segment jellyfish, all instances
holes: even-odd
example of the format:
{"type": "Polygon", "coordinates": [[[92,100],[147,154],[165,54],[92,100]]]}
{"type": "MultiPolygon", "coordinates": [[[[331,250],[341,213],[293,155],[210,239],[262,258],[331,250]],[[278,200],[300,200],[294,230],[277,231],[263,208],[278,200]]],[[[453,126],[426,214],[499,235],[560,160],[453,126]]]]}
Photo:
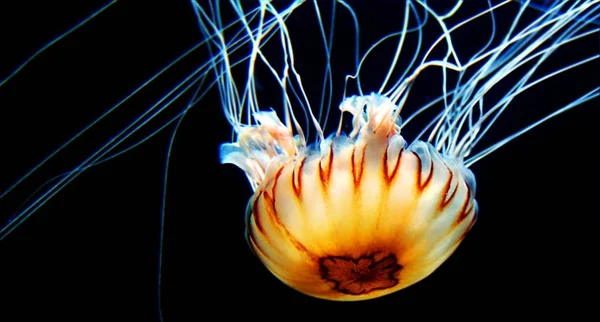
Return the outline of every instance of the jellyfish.
{"type": "MultiPolygon", "coordinates": [[[[454,44],[461,29],[474,20],[489,18],[494,26],[493,12],[510,3],[499,3],[456,23],[448,22],[464,3],[460,2],[440,13],[424,2],[407,1],[398,13],[404,23],[398,31],[387,35],[356,59],[355,73],[347,75],[337,129],[328,135],[323,128],[328,120],[329,106],[316,113],[304,89],[307,85],[296,68],[293,36],[286,23],[302,1],[281,10],[275,4],[265,3],[252,11],[244,11],[241,5],[235,6],[239,27],[229,26],[218,19],[219,8],[196,5],[199,21],[208,39],[213,38],[216,72],[221,75],[218,83],[226,114],[235,132],[234,141],[221,146],[221,162],[233,164],[244,171],[254,191],[247,208],[246,221],[248,244],[264,265],[284,283],[303,293],[323,299],[351,301],[375,298],[403,289],[427,277],[452,254],[475,223],[478,211],[475,176],[469,168],[479,160],[542,122],[583,103],[597,99],[599,92],[597,86],[562,108],[496,143],[474,153],[476,146],[516,96],[552,76],[598,59],[598,53],[547,74],[534,76],[537,70],[555,49],[582,37],[597,36],[598,29],[584,30],[586,24],[599,16],[598,2],[564,2],[553,5],[538,18],[519,27],[522,11],[518,13],[509,31],[496,41],[494,31],[480,50],[471,54],[461,54],[454,44]],[[441,69],[441,95],[418,108],[403,121],[401,115],[408,103],[412,88],[424,70],[441,69]],[[387,73],[379,86],[366,88],[360,77],[369,70],[363,64],[382,43],[391,39],[397,46],[387,73]],[[281,87],[281,115],[261,107],[254,70],[263,63],[281,87]],[[252,45],[248,56],[246,81],[237,83],[232,71],[237,61],[229,61],[230,51],[236,51],[236,43],[245,36],[252,45]],[[440,109],[414,138],[405,138],[401,132],[405,125],[437,104],[440,109]],[[270,41],[279,42],[284,62],[282,68],[262,51],[270,41]],[[440,36],[429,46],[421,46],[423,32],[429,22],[439,27],[440,36]],[[301,106],[307,121],[314,129],[315,143],[309,144],[305,127],[300,125],[296,105],[301,106]],[[393,76],[407,50],[411,61],[398,78],[393,76]],[[488,93],[496,86],[503,86],[505,93],[498,99],[488,93]],[[417,33],[417,48],[406,48],[411,33],[417,33]],[[499,85],[521,69],[526,70],[509,84],[499,85]],[[225,26],[238,30],[232,38],[225,38],[225,26]],[[358,93],[352,96],[347,92],[353,81],[358,93]],[[349,119],[348,134],[343,131],[345,114],[349,119]]],[[[326,54],[324,84],[332,77],[330,55],[336,37],[327,35],[334,28],[319,20],[326,54]]],[[[355,13],[343,1],[336,10],[355,13]]],[[[324,89],[322,97],[330,103],[331,93],[324,89]]],[[[321,19],[319,5],[314,3],[316,15],[321,19]]]]}
{"type": "MultiPolygon", "coordinates": [[[[219,141],[219,148],[204,153],[243,170],[249,184],[248,195],[220,191],[221,198],[246,199],[245,237],[251,251],[273,276],[296,291],[316,298],[339,301],[354,301],[377,298],[411,286],[431,275],[452,256],[475,224],[479,208],[475,166],[494,152],[545,124],[598,104],[598,84],[582,78],[575,89],[567,86],[569,75],[598,65],[598,51],[593,48],[598,33],[599,1],[559,1],[542,5],[528,1],[432,2],[414,0],[368,6],[358,1],[229,1],[190,1],[186,18],[200,37],[192,46],[183,49],[162,68],[144,72],[139,88],[130,83],[112,107],[95,116],[92,123],[67,128],[74,134],[44,157],[40,163],[3,186],[0,199],[7,211],[1,215],[0,239],[9,239],[40,210],[48,206],[68,188],[100,168],[127,157],[167,132],[167,147],[154,157],[165,161],[165,171],[155,178],[162,188],[148,199],[160,214],[158,284],[161,290],[165,215],[170,213],[168,177],[173,179],[172,150],[181,138],[182,128],[194,113],[213,113],[230,124],[231,138],[219,141]],[[62,163],[63,150],[75,145],[89,145],[70,156],[63,168],[39,179],[39,169],[52,161],[62,163]],[[546,84],[556,85],[555,104],[520,100],[546,84]],[[154,101],[125,105],[146,89],[164,89],[154,101]],[[133,113],[121,126],[109,127],[114,113],[133,113]],[[80,138],[93,141],[94,130],[103,127],[107,135],[94,145],[80,138]],[[161,84],[160,76],[166,73],[185,75],[161,84]],[[8,199],[22,190],[24,198],[8,199]]],[[[0,90],[8,88],[56,46],[72,43],[68,38],[88,29],[99,19],[126,4],[112,2],[97,10],[2,77],[0,90]]],[[[213,130],[205,119],[196,120],[203,139],[226,129],[213,130]]],[[[135,162],[148,164],[151,157],[144,154],[135,162]]],[[[126,204],[123,197],[113,205],[126,204]]],[[[232,218],[244,219],[242,211],[232,218]]],[[[482,217],[489,210],[481,206],[482,217]]]]}

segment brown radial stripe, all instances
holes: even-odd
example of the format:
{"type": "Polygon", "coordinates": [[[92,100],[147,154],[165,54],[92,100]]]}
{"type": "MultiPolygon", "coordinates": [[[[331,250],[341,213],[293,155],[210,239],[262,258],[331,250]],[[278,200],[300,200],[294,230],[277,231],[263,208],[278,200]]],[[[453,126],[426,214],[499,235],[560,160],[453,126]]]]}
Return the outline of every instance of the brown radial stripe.
{"type": "Polygon", "coordinates": [[[470,202],[471,196],[471,191],[468,185],[466,183],[465,186],[467,189],[467,194],[465,200],[461,209],[460,215],[458,216],[455,224],[457,225],[459,224],[467,217],[473,206],[470,202]]]}
{"type": "Polygon", "coordinates": [[[395,166],[394,167],[391,174],[389,174],[388,163],[388,150],[389,146],[387,146],[384,152],[383,159],[382,170],[383,178],[388,187],[390,186],[396,175],[400,165],[402,152],[405,150],[402,147],[400,150],[397,157],[395,166]]]}
{"type": "Polygon", "coordinates": [[[260,233],[261,232],[264,236],[264,231],[261,222],[260,218],[260,214],[258,206],[259,199],[263,196],[263,192],[261,191],[260,193],[255,199],[252,206],[252,213],[251,217],[253,217],[257,227],[260,233]]]}
{"type": "Polygon", "coordinates": [[[465,230],[461,236],[458,240],[458,241],[462,241],[466,236],[469,231],[471,230],[474,225],[475,221],[475,216],[471,221],[468,226],[465,230]]]}
{"type": "Polygon", "coordinates": [[[256,241],[256,235],[255,237],[252,229],[249,229],[250,233],[250,238],[248,242],[250,243],[252,247],[251,248],[256,256],[258,256],[257,252],[258,252],[263,256],[271,261],[273,261],[267,254],[260,246],[256,241]]]}
{"type": "Polygon", "coordinates": [[[452,201],[455,196],[458,189],[458,187],[455,187],[450,196],[448,198],[447,196],[451,187],[452,180],[454,175],[451,169],[446,165],[446,167],[449,173],[449,176],[447,181],[444,187],[440,204],[438,208],[441,211],[452,201]]]}
{"type": "Polygon", "coordinates": [[[298,166],[294,165],[291,178],[292,188],[297,199],[300,199],[302,192],[302,178],[303,168],[307,158],[305,156],[300,162],[298,166]]]}
{"type": "Polygon", "coordinates": [[[364,165],[365,153],[364,148],[363,146],[362,155],[360,161],[360,163],[357,168],[357,166],[355,160],[356,147],[354,147],[352,152],[351,159],[351,169],[353,178],[354,188],[356,189],[360,185],[364,171],[364,165]]]}
{"type": "Polygon", "coordinates": [[[329,184],[332,172],[333,157],[334,157],[333,145],[330,145],[329,149],[329,153],[327,167],[326,169],[323,168],[322,159],[319,162],[319,175],[321,186],[322,184],[323,191],[326,191],[326,189],[329,184]]]}
{"type": "Polygon", "coordinates": [[[275,190],[278,183],[278,180],[281,174],[281,168],[277,173],[274,179],[272,188],[273,194],[272,196],[267,193],[264,194],[265,202],[270,206],[267,211],[273,220],[280,228],[284,233],[289,240],[294,246],[295,248],[304,253],[308,256],[314,259],[316,258],[315,255],[308,251],[308,249],[301,243],[290,233],[281,220],[278,213],[276,205],[276,197],[275,190]]]}
{"type": "MultiPolygon", "coordinates": [[[[247,238],[248,243],[261,253],[266,257],[268,257],[265,252],[256,241],[257,240],[257,236],[255,235],[255,231],[250,224],[246,228],[247,233],[249,236],[249,238],[247,238]]],[[[267,242],[269,242],[267,236],[263,233],[262,235],[264,236],[267,242]]],[[[256,217],[252,217],[254,218],[255,225],[256,223],[256,217]]],[[[256,254],[256,250],[253,250],[255,253],[256,254]]]]}
{"type": "Polygon", "coordinates": [[[421,184],[422,166],[422,161],[420,157],[416,152],[412,151],[410,151],[414,154],[418,161],[417,172],[417,189],[421,192],[423,191],[430,182],[432,178],[434,170],[434,167],[433,160],[430,160],[431,164],[431,170],[428,175],[428,176],[423,184],[421,184]]]}

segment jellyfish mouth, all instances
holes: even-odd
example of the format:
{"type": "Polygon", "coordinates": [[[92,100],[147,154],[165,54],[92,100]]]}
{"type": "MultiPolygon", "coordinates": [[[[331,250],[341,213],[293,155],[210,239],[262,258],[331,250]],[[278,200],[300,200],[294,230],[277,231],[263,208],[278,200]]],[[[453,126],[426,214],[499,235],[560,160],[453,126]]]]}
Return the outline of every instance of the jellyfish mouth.
{"type": "Polygon", "coordinates": [[[319,259],[321,276],[324,280],[333,285],[332,288],[337,291],[345,294],[354,295],[362,295],[367,294],[373,291],[386,289],[396,286],[399,282],[398,275],[402,268],[394,254],[383,257],[372,254],[354,258],[342,256],[329,256],[319,259]]]}

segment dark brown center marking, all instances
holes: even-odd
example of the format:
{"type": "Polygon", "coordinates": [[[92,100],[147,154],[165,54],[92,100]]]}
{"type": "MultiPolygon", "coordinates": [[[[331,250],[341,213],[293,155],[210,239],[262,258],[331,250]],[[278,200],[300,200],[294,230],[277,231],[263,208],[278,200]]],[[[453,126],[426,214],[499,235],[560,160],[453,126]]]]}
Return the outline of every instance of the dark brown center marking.
{"type": "Polygon", "coordinates": [[[330,282],[335,283],[335,290],[346,294],[355,295],[367,294],[372,291],[384,289],[392,287],[398,284],[397,272],[401,270],[402,266],[398,264],[396,256],[392,254],[377,261],[373,255],[362,256],[357,259],[347,257],[333,256],[324,257],[320,259],[320,267],[322,278],[330,282]]]}

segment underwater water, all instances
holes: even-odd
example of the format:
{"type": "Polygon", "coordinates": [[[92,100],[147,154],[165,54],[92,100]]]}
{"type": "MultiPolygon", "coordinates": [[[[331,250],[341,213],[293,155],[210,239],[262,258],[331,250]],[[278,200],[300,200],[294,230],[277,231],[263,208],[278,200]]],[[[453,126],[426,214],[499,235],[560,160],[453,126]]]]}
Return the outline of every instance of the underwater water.
{"type": "MultiPolygon", "coordinates": [[[[219,164],[218,146],[231,139],[231,130],[221,110],[218,94],[215,90],[189,111],[178,131],[170,161],[164,233],[162,299],[165,320],[199,320],[218,312],[228,316],[217,304],[258,314],[274,309],[291,312],[326,309],[340,315],[393,310],[408,316],[421,316],[424,310],[434,310],[452,318],[465,316],[472,309],[510,314],[547,312],[548,308],[582,313],[592,300],[583,292],[590,284],[596,243],[594,228],[599,178],[594,153],[597,139],[598,101],[589,102],[539,126],[474,165],[479,207],[479,220],[454,255],[427,279],[392,295],[360,303],[333,303],[307,297],[282,284],[254,257],[244,239],[244,213],[251,190],[241,172],[233,166],[219,164]]],[[[40,317],[73,320],[99,319],[157,321],[157,276],[164,170],[167,150],[173,131],[173,125],[129,152],[85,171],[0,243],[2,314],[9,321],[30,321],[40,317]]],[[[6,188],[61,144],[202,38],[188,1],[161,3],[120,2],[32,61],[23,71],[0,88],[0,133],[2,140],[0,187],[6,188]]],[[[71,169],[155,101],[207,57],[200,52],[183,61],[76,142],[3,201],[0,215],[3,224],[37,186],[58,174],[71,169]]],[[[36,49],[102,5],[103,1],[81,4],[37,4],[33,9],[22,3],[0,12],[5,56],[0,74],[5,76],[36,49]]],[[[496,125],[498,132],[489,134],[491,143],[580,96],[598,77],[598,61],[565,73],[535,87],[518,97],[496,125]]],[[[548,71],[562,67],[564,62],[599,51],[599,37],[589,37],[558,52],[548,63],[548,71]]],[[[363,10],[361,17],[361,37],[378,30],[367,26],[394,22],[394,10],[363,10]]],[[[129,145],[148,135],[185,106],[184,98],[129,141],[129,145]]],[[[509,23],[514,11],[498,12],[498,25],[509,23]]],[[[471,38],[467,35],[457,43],[468,51],[471,38]]],[[[427,96],[427,86],[420,87],[414,96],[427,96]]],[[[309,32],[299,43],[311,43],[314,38],[309,32]]],[[[314,85],[322,75],[319,71],[312,77],[314,85]]],[[[404,137],[410,142],[415,130],[404,137]]],[[[383,73],[373,64],[373,73],[383,73]]],[[[474,29],[473,40],[482,30],[474,29]]]]}

